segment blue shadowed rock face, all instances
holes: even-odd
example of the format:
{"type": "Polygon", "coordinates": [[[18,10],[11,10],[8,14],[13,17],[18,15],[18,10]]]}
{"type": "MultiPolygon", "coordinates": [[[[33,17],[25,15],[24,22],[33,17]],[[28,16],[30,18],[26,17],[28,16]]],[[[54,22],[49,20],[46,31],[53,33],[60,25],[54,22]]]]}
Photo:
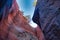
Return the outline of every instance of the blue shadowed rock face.
{"type": "Polygon", "coordinates": [[[6,0],[0,0],[0,9],[3,7],[6,2],[6,0]]]}
{"type": "Polygon", "coordinates": [[[33,21],[37,23],[39,25],[43,32],[45,36],[46,40],[60,40],[60,0],[38,0],[37,3],[34,14],[33,19],[33,21]]]}
{"type": "Polygon", "coordinates": [[[1,14],[2,8],[3,8],[5,3],[6,3],[6,0],[0,0],[0,21],[2,18],[2,12],[1,14]]]}
{"type": "Polygon", "coordinates": [[[5,13],[8,14],[5,12],[4,14],[4,9],[8,9],[8,12],[12,5],[12,0],[0,0],[0,22],[2,18],[5,13]]]}

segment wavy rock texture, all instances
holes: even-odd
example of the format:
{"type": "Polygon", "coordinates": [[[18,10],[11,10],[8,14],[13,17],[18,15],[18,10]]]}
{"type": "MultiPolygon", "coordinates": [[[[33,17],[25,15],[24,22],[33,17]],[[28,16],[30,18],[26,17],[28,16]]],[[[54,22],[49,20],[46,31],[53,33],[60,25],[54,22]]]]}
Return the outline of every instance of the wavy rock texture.
{"type": "Polygon", "coordinates": [[[44,39],[44,36],[42,32],[38,26],[37,28],[34,29],[34,28],[31,27],[28,23],[24,16],[23,16],[21,11],[19,11],[19,8],[16,2],[16,0],[12,0],[12,5],[11,8],[8,8],[8,6],[4,7],[4,9],[3,9],[3,14],[4,16],[3,15],[1,21],[0,21],[0,40],[43,40],[44,39]],[[8,9],[7,8],[8,8],[8,9]],[[9,9],[9,10],[8,10],[9,9]],[[4,14],[5,13],[5,14],[4,14]]]}
{"type": "Polygon", "coordinates": [[[47,40],[60,40],[60,0],[37,0],[37,4],[35,10],[33,18],[33,21],[39,25],[43,32],[46,39],[47,40]]]}

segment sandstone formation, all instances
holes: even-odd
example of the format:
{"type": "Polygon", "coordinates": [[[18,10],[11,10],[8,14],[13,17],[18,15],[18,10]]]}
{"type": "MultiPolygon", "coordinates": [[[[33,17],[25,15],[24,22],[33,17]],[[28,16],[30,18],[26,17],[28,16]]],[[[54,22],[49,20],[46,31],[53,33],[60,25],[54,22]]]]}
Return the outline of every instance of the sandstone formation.
{"type": "Polygon", "coordinates": [[[35,28],[35,29],[30,26],[25,18],[22,14],[22,13],[19,9],[18,4],[17,6],[16,0],[13,0],[13,2],[11,7],[8,11],[6,6],[5,10],[4,8],[4,11],[10,13],[8,15],[6,14],[8,13],[2,15],[6,15],[8,16],[5,16],[7,17],[3,16],[0,22],[0,40],[43,40],[44,38],[43,34],[39,27],[35,28]]]}

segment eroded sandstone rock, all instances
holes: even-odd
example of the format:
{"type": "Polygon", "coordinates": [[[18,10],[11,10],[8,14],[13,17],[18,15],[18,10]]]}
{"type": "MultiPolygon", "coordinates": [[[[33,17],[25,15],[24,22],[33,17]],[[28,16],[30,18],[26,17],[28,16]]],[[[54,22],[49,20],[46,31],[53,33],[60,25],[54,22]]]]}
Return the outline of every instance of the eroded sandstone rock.
{"type": "Polygon", "coordinates": [[[8,10],[6,10],[7,6],[3,11],[4,12],[5,11],[9,13],[7,14],[9,15],[5,14],[2,15],[7,15],[6,17],[3,16],[1,21],[0,24],[0,40],[44,40],[42,38],[44,37],[41,30],[38,28],[35,29],[30,26],[27,21],[22,14],[22,12],[20,11],[16,2],[16,0],[12,0],[13,2],[11,8],[8,10]],[[41,36],[41,34],[42,34],[42,35],[41,36]]]}

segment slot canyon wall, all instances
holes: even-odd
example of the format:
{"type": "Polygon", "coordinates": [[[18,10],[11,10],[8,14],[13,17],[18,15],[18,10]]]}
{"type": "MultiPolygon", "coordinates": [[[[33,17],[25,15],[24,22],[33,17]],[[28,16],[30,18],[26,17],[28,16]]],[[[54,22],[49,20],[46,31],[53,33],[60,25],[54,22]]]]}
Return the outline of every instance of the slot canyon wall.
{"type": "Polygon", "coordinates": [[[1,21],[0,21],[0,40],[44,40],[44,36],[41,30],[40,30],[40,28],[38,27],[36,28],[35,29],[31,27],[28,23],[25,17],[23,16],[22,12],[19,9],[18,5],[17,5],[16,0],[10,0],[11,1],[7,0],[7,2],[9,1],[9,3],[12,2],[12,4],[10,5],[7,3],[4,5],[4,7],[2,11],[3,11],[3,15],[1,21]],[[9,8],[9,6],[12,6],[9,8]],[[9,5],[9,6],[8,6],[9,5]]]}

